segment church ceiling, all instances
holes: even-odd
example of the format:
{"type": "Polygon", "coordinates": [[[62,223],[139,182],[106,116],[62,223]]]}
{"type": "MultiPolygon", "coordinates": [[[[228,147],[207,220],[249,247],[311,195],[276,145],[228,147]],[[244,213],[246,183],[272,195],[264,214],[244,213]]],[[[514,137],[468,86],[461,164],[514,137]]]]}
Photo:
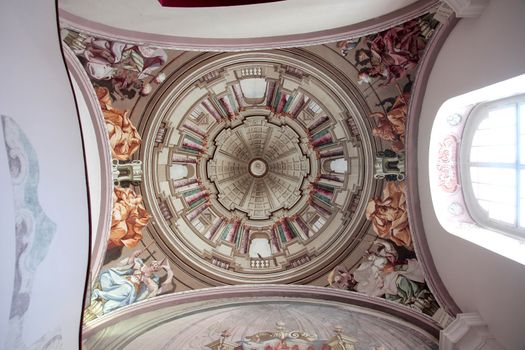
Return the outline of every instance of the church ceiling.
{"type": "Polygon", "coordinates": [[[89,79],[106,126],[113,165],[113,204],[110,230],[102,247],[94,247],[90,292],[84,319],[87,324],[138,302],[146,303],[160,295],[227,285],[272,283],[279,284],[306,284],[355,292],[401,304],[431,317],[441,310],[425,281],[423,270],[414,250],[413,237],[408,222],[404,168],[405,138],[408,108],[417,71],[433,32],[441,25],[434,17],[435,10],[378,33],[327,44],[288,49],[238,52],[191,52],[121,41],[72,27],[61,28],[64,49],[73,53],[89,79]]]}

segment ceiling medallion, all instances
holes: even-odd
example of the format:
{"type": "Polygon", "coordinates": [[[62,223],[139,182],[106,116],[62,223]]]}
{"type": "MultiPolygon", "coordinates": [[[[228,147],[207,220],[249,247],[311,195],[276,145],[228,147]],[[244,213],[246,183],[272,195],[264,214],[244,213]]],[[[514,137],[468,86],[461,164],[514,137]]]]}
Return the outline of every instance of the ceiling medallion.
{"type": "Polygon", "coordinates": [[[248,167],[249,172],[252,177],[258,178],[262,177],[266,174],[268,170],[268,166],[266,161],[264,159],[260,158],[254,158],[250,163],[248,167]]]}

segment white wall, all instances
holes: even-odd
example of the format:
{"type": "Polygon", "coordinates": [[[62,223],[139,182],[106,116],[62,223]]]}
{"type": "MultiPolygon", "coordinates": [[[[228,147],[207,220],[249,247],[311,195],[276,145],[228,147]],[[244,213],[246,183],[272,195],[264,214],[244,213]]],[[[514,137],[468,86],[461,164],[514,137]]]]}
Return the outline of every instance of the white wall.
{"type": "Polygon", "coordinates": [[[98,229],[101,213],[102,189],[101,178],[102,180],[101,164],[101,158],[98,151],[97,138],[87,103],[84,97],[81,89],[72,75],[71,77],[74,91],[77,103],[79,114],[83,132],[85,148],[85,154],[89,181],[89,185],[90,197],[89,197],[91,216],[91,253],[93,252],[94,246],[97,239],[98,229]]]}
{"type": "Polygon", "coordinates": [[[274,3],[227,7],[195,8],[175,8],[161,7],[157,0],[136,0],[132,1],[110,0],[59,0],[60,8],[80,17],[117,28],[154,34],[199,38],[254,38],[305,33],[342,27],[384,15],[414,3],[417,0],[326,0],[322,1],[312,0],[290,0],[274,3]]]}
{"type": "Polygon", "coordinates": [[[487,323],[491,331],[502,345],[509,349],[523,349],[525,345],[525,303],[522,296],[525,291],[525,267],[512,261],[447,233],[442,230],[433,211],[428,180],[428,151],[432,122],[441,104],[449,98],[515,76],[525,73],[525,0],[492,0],[481,16],[474,19],[462,19],[453,30],[439,54],[432,71],[424,98],[420,120],[418,152],[419,170],[419,187],[423,212],[423,219],[428,242],[438,271],[449,292],[464,312],[478,312],[487,323]]]}
{"type": "MultiPolygon", "coordinates": [[[[38,190],[39,202],[47,216],[56,224],[56,231],[45,257],[36,269],[32,281],[32,293],[29,306],[23,317],[21,338],[15,341],[8,349],[28,349],[43,336],[61,334],[63,349],[78,349],[81,308],[89,248],[88,243],[88,213],[84,163],[77,116],[73,97],[60,52],[53,0],[26,1],[4,0],[0,3],[0,37],[2,45],[0,64],[2,68],[0,90],[0,113],[9,116],[19,125],[37,151],[40,171],[38,190]]],[[[0,349],[6,347],[5,339],[8,334],[9,312],[12,290],[15,252],[14,217],[11,180],[7,171],[3,133],[0,133],[0,221],[2,225],[0,250],[2,257],[2,290],[0,308],[0,349]]]]}

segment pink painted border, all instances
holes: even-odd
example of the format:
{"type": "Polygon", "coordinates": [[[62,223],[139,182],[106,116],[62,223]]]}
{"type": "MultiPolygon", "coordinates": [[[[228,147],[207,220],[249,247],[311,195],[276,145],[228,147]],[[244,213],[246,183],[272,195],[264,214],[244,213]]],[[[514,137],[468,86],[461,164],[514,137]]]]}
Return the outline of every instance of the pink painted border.
{"type": "Polygon", "coordinates": [[[456,17],[452,17],[449,22],[440,26],[431,39],[417,73],[413,88],[413,93],[408,112],[408,121],[406,133],[406,147],[407,195],[407,210],[409,218],[409,223],[413,237],[414,247],[418,260],[421,264],[425,274],[427,284],[439,303],[448,314],[455,316],[462,311],[449,293],[441,279],[435,266],[426,236],[422,219],[418,181],[418,143],[419,117],[421,112],[423,100],[429,76],[440,49],[448,36],[458,21],[456,17]]]}
{"type": "Polygon", "coordinates": [[[268,284],[266,285],[242,285],[208,288],[170,294],[157,297],[127,306],[95,320],[84,326],[82,334],[84,338],[91,336],[108,327],[130,317],[176,305],[182,305],[187,303],[207,301],[221,299],[266,297],[303,298],[314,300],[338,302],[366,308],[390,315],[399,318],[416,326],[437,338],[441,329],[438,323],[430,317],[420,312],[413,310],[408,307],[376,297],[370,297],[363,294],[325,287],[298,285],[284,285],[268,284]]]}
{"type": "Polygon", "coordinates": [[[231,39],[221,38],[214,39],[173,36],[127,30],[95,22],[73,14],[63,9],[59,9],[61,27],[73,27],[102,38],[114,39],[140,44],[144,43],[158,47],[194,51],[231,51],[258,50],[280,48],[297,47],[328,43],[355,37],[359,37],[384,30],[423,14],[441,2],[437,0],[421,0],[389,14],[365,21],[347,26],[326,30],[282,36],[231,39]]]}
{"type": "MultiPolygon", "coordinates": [[[[90,80],[81,64],[71,49],[65,45],[61,45],[65,57],[68,70],[71,74],[72,78],[78,83],[84,99],[89,110],[96,137],[100,162],[101,176],[101,195],[100,212],[96,229],[96,238],[93,242],[93,249],[91,253],[91,257],[90,275],[92,281],[95,279],[102,265],[104,258],[111,225],[111,216],[113,201],[112,197],[113,189],[111,148],[110,147],[103,115],[96,95],[90,80]]],[[[93,238],[93,230],[90,234],[93,238]]]]}

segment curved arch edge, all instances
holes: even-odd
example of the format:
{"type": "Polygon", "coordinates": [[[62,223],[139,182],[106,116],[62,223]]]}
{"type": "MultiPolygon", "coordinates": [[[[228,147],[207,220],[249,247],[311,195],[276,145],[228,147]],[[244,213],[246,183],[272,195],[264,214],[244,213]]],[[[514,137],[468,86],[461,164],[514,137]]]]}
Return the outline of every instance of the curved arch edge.
{"type": "Polygon", "coordinates": [[[437,338],[441,329],[438,323],[429,316],[401,305],[381,299],[368,296],[358,293],[323,287],[296,285],[281,285],[270,284],[266,285],[242,285],[208,288],[176,293],[162,296],[134,304],[116,311],[106,316],[103,316],[84,326],[83,337],[87,338],[123,320],[149,312],[175,305],[182,305],[190,303],[223,299],[265,297],[302,298],[321,301],[332,301],[366,308],[393,316],[416,326],[437,338]]]}
{"type": "Polygon", "coordinates": [[[424,56],[416,76],[413,89],[414,93],[409,105],[406,135],[406,160],[407,188],[407,208],[410,228],[412,233],[415,251],[425,273],[427,284],[439,303],[448,314],[454,316],[461,312],[461,310],[449,293],[439,275],[433,260],[426,236],[422,219],[418,179],[418,141],[419,117],[422,108],[424,93],[433,64],[446,39],[459,19],[452,17],[448,22],[439,27],[428,46],[428,50],[424,56]]]}
{"type": "Polygon", "coordinates": [[[66,45],[62,45],[63,50],[68,70],[72,78],[78,86],[82,95],[75,98],[83,98],[89,111],[91,124],[90,126],[82,126],[83,128],[92,127],[95,134],[98,154],[100,161],[100,180],[101,184],[100,193],[100,208],[98,217],[95,218],[96,226],[93,226],[91,234],[92,238],[90,275],[90,279],[94,280],[102,266],[105,254],[111,226],[111,216],[113,201],[112,195],[113,191],[111,149],[110,147],[103,115],[99,107],[99,103],[89,79],[83,67],[71,49],[66,45]]]}
{"type": "Polygon", "coordinates": [[[235,39],[220,38],[216,39],[185,37],[173,35],[165,35],[127,30],[92,21],[73,14],[63,9],[59,9],[61,26],[78,28],[102,38],[115,39],[138,44],[144,43],[161,48],[167,48],[191,51],[236,51],[259,50],[298,47],[329,43],[355,37],[359,37],[379,32],[400,24],[423,14],[441,2],[434,0],[422,0],[386,15],[351,25],[332,29],[291,35],[235,39]]]}

